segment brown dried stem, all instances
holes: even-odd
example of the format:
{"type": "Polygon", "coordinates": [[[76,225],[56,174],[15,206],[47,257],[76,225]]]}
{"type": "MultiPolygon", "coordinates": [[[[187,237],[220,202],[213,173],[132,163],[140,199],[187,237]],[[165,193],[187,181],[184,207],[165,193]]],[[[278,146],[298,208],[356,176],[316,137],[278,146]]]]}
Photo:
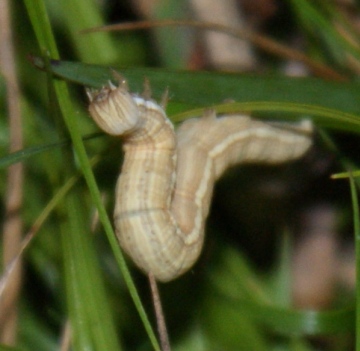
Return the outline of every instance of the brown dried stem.
{"type": "Polygon", "coordinates": [[[313,60],[303,53],[288,47],[272,39],[262,35],[237,28],[233,28],[225,25],[209,22],[203,22],[191,20],[160,20],[156,21],[146,21],[130,22],[110,25],[83,30],[82,33],[105,31],[136,30],[160,27],[179,26],[183,26],[199,28],[205,30],[211,30],[225,33],[235,37],[247,40],[256,46],[268,52],[277,56],[298,61],[304,63],[313,73],[313,74],[322,78],[340,81],[345,81],[347,77],[345,77],[331,68],[323,64],[313,60]]]}
{"type": "Polygon", "coordinates": [[[167,330],[166,323],[162,307],[161,302],[160,296],[156,280],[153,274],[149,273],[148,276],[149,281],[152,295],[154,308],[157,322],[157,327],[160,339],[160,342],[162,351],[171,351],[171,349],[167,330]]]}
{"type": "MultiPolygon", "coordinates": [[[[12,36],[13,36],[10,17],[10,0],[0,0],[0,66],[2,74],[5,79],[7,91],[7,102],[9,121],[10,147],[10,152],[14,152],[22,148],[22,128],[20,102],[20,92],[16,74],[14,49],[12,36]]],[[[23,192],[23,167],[20,162],[9,167],[8,172],[7,190],[5,201],[5,217],[3,231],[3,263],[5,267],[10,263],[18,252],[21,244],[22,224],[21,212],[23,192]]],[[[19,264],[15,267],[15,271],[8,283],[0,302],[0,342],[6,344],[14,344],[16,339],[17,311],[17,303],[21,285],[21,265],[19,264]]]]}

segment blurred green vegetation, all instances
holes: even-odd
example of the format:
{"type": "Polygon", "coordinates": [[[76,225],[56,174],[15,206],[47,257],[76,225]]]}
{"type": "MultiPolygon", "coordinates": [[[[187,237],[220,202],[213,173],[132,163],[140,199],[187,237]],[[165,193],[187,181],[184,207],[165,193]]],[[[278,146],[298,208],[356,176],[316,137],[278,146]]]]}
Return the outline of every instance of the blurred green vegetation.
{"type": "MultiPolygon", "coordinates": [[[[182,36],[182,28],[159,32],[133,31],[81,34],[80,30],[113,22],[134,21],[139,18],[129,1],[64,0],[59,2],[47,0],[11,1],[18,74],[20,85],[25,148],[20,154],[8,155],[9,138],[7,125],[6,92],[4,81],[0,78],[0,105],[1,193],[4,200],[7,165],[20,160],[25,164],[25,180],[23,214],[25,229],[29,230],[43,213],[47,215],[34,239],[24,252],[24,278],[19,305],[19,336],[16,348],[0,345],[0,350],[59,350],[61,336],[68,320],[72,327],[72,350],[149,350],[158,348],[150,326],[155,327],[147,279],[128,261],[137,292],[134,288],[110,225],[114,199],[114,187],[122,158],[120,141],[102,134],[88,116],[84,85],[101,86],[112,76],[109,67],[115,67],[126,77],[132,90],[139,93],[144,76],[149,77],[156,100],[168,86],[170,92],[169,115],[177,122],[198,113],[205,107],[216,106],[220,112],[252,111],[257,117],[287,119],[312,118],[321,133],[332,133],[318,142],[314,152],[307,159],[282,167],[244,167],[239,173],[231,172],[217,187],[211,215],[208,222],[206,245],[201,259],[189,273],[175,281],[160,286],[166,318],[173,350],[271,350],[278,351],[353,350],[359,337],[355,332],[359,314],[354,307],[360,297],[358,292],[339,287],[326,310],[297,310],[292,305],[292,255],[299,230],[299,213],[318,203],[326,203],[336,208],[342,242],[353,244],[353,220],[357,221],[357,211],[353,219],[349,187],[346,181],[329,181],[330,174],[358,164],[358,148],[360,97],[354,61],[359,58],[357,22],[348,20],[360,15],[358,5],[340,11],[338,3],[330,1],[289,0],[280,5],[280,15],[262,29],[277,34],[286,20],[288,30],[306,41],[306,54],[311,58],[330,67],[345,78],[340,82],[316,78],[286,78],[280,69],[288,57],[273,58],[263,51],[258,53],[263,59],[261,70],[252,74],[183,71],[189,67],[189,44],[182,36]],[[258,189],[272,181],[285,183],[281,196],[263,194],[258,189]],[[335,23],[343,25],[356,42],[350,42],[336,28],[335,23]],[[102,224],[92,225],[96,211],[102,224]],[[152,324],[147,324],[144,310],[152,324]],[[227,98],[236,101],[222,104],[227,98]],[[145,305],[139,305],[138,294],[145,305]],[[43,72],[35,66],[43,65],[43,72]]],[[[176,1],[159,1],[152,18],[185,18],[188,12],[176,1]]]]}

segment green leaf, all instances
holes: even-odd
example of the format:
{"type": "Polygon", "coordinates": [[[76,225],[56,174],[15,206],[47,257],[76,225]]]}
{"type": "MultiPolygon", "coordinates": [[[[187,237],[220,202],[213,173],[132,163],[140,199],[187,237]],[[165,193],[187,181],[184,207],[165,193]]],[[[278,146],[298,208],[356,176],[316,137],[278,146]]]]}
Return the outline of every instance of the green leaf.
{"type": "Polygon", "coordinates": [[[259,323],[280,334],[289,336],[294,335],[306,336],[325,335],[330,335],[334,333],[350,332],[354,331],[355,312],[353,308],[325,311],[296,311],[296,310],[280,308],[273,306],[260,305],[249,301],[234,300],[233,309],[236,304],[239,314],[242,311],[259,323]]]}
{"type": "Polygon", "coordinates": [[[0,345],[0,351],[23,351],[25,350],[15,347],[13,347],[5,345],[0,345]]]}
{"type": "Polygon", "coordinates": [[[231,313],[234,324],[255,323],[283,336],[303,336],[330,335],[335,333],[354,332],[355,312],[354,306],[326,311],[300,310],[285,307],[276,301],[276,295],[272,296],[267,287],[245,257],[231,248],[227,248],[222,257],[222,265],[211,274],[207,304],[207,323],[216,327],[231,313]],[[241,320],[237,319],[236,315],[241,316],[241,320]]]}
{"type": "MultiPolygon", "coordinates": [[[[310,116],[318,126],[340,130],[360,133],[360,98],[359,93],[360,84],[356,82],[341,83],[337,82],[329,82],[312,78],[269,77],[209,72],[185,72],[146,68],[126,68],[118,71],[128,79],[131,90],[137,92],[142,90],[141,86],[145,77],[149,78],[155,96],[160,96],[166,87],[170,88],[170,106],[175,102],[176,108],[169,108],[170,115],[173,121],[178,121],[203,114],[203,109],[188,110],[192,107],[213,107],[218,113],[259,112],[270,112],[273,119],[275,112],[278,119],[290,119],[296,116],[310,116]],[[218,104],[228,99],[237,102],[218,104]],[[173,115],[179,112],[179,102],[181,111],[187,111],[179,115],[173,115]]],[[[50,66],[51,72],[61,78],[80,84],[93,87],[104,86],[110,80],[116,80],[113,69],[108,67],[71,62],[52,60],[50,66]]],[[[44,69],[44,64],[41,58],[33,58],[34,64],[38,67],[44,69]]]]}
{"type": "MultiPolygon", "coordinates": [[[[63,242],[70,255],[65,257],[67,270],[70,314],[73,328],[74,349],[81,350],[87,349],[102,350],[116,350],[120,349],[115,335],[113,322],[109,312],[105,294],[101,285],[102,281],[99,275],[99,271],[95,263],[91,265],[92,241],[82,241],[79,235],[84,228],[84,224],[76,214],[81,212],[80,197],[70,194],[66,200],[69,222],[64,224],[70,232],[63,231],[63,242]],[[85,277],[81,275],[81,269],[90,269],[93,268],[88,278],[88,283],[83,278],[78,286],[76,279],[85,277]],[[82,300],[85,292],[87,286],[88,300],[82,300]],[[93,289],[99,287],[97,294],[91,295],[93,289]],[[92,303],[94,298],[98,301],[92,307],[87,305],[92,303]],[[77,250],[81,250],[81,255],[77,258],[77,250]],[[105,320],[107,323],[103,329],[101,325],[105,320]],[[102,305],[103,311],[98,309],[102,305]],[[107,318],[103,318],[105,312],[107,318]],[[69,236],[73,234],[74,238],[69,236]]],[[[80,165],[94,202],[99,212],[99,218],[103,224],[115,256],[118,261],[127,285],[147,331],[155,350],[159,349],[156,339],[132,280],[114,234],[111,224],[101,200],[100,194],[89,162],[76,119],[69,92],[64,81],[53,80],[53,88],[57,99],[58,105],[71,138],[80,165]]],[[[58,57],[58,52],[44,4],[42,0],[25,0],[26,6],[40,46],[43,53],[58,57]]]]}
{"type": "MultiPolygon", "coordinates": [[[[356,330],[358,330],[360,325],[360,306],[359,302],[360,296],[360,240],[360,225],[359,210],[359,206],[357,190],[355,181],[351,173],[349,173],[350,189],[351,193],[351,197],[353,209],[354,236],[355,247],[356,255],[356,299],[357,303],[356,310],[356,330]]],[[[360,338],[359,333],[356,333],[356,350],[359,351],[360,349],[360,338]]]]}
{"type": "MultiPolygon", "coordinates": [[[[0,158],[0,168],[5,168],[12,164],[23,161],[33,156],[37,155],[41,153],[62,147],[71,145],[71,141],[60,141],[58,142],[52,143],[35,146],[26,148],[9,154],[5,156],[0,158]]],[[[83,140],[87,140],[103,135],[103,133],[93,133],[95,134],[88,135],[83,137],[83,140]]]]}
{"type": "MultiPolygon", "coordinates": [[[[229,100],[240,102],[282,102],[315,105],[354,114],[360,114],[360,82],[332,82],[314,78],[294,78],[279,76],[271,76],[208,72],[179,71],[162,69],[146,68],[116,68],[128,80],[131,91],[142,92],[142,85],[145,77],[149,79],[155,96],[159,98],[167,87],[169,89],[170,100],[196,106],[211,106],[229,100]]],[[[73,62],[52,60],[50,67],[52,73],[59,77],[81,85],[98,88],[106,84],[110,80],[114,80],[113,70],[109,67],[73,62]]],[[[35,57],[32,60],[36,67],[44,69],[44,64],[41,58],[35,57]]]]}

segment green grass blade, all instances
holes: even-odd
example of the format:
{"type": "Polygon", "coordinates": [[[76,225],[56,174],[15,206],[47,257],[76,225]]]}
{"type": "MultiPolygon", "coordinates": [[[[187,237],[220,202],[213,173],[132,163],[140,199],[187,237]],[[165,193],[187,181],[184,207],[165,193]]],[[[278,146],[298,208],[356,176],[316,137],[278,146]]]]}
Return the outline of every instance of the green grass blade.
{"type": "Polygon", "coordinates": [[[26,350],[22,349],[16,347],[12,347],[4,345],[0,345],[0,351],[24,351],[26,350]]]}
{"type": "MultiPolygon", "coordinates": [[[[274,102],[257,101],[253,102],[240,102],[217,105],[213,105],[212,108],[220,114],[230,114],[242,112],[246,113],[261,112],[277,112],[277,119],[282,119],[291,120],[295,118],[299,119],[298,115],[309,116],[315,122],[318,127],[322,127],[331,128],[337,130],[342,130],[354,133],[360,133],[360,119],[357,115],[316,105],[311,105],[300,103],[274,102]]],[[[198,116],[202,115],[204,110],[201,108],[199,109],[189,110],[183,113],[176,114],[172,118],[173,121],[178,122],[194,116],[198,116]]],[[[273,119],[274,115],[269,116],[273,119]]]]}
{"type": "Polygon", "coordinates": [[[223,255],[223,265],[218,267],[212,274],[209,287],[210,295],[207,307],[210,311],[205,312],[210,314],[208,323],[216,325],[227,318],[227,313],[231,313],[235,325],[237,316],[241,316],[251,322],[255,322],[259,325],[282,336],[306,336],[329,335],[337,333],[354,332],[355,310],[352,305],[345,308],[322,311],[293,309],[276,302],[276,295],[272,295],[268,288],[244,256],[235,252],[234,249],[228,249],[223,255]]]}
{"type": "MultiPolygon", "coordinates": [[[[346,113],[360,115],[360,82],[334,82],[313,78],[295,78],[279,76],[258,76],[254,75],[193,71],[182,71],[148,68],[119,68],[118,70],[129,82],[130,87],[132,92],[142,92],[144,77],[149,79],[155,97],[159,98],[168,87],[170,94],[170,101],[185,103],[189,107],[210,106],[222,103],[227,100],[231,100],[239,102],[256,102],[260,101],[303,104],[320,106],[329,109],[340,110],[346,113]]],[[[97,65],[89,65],[77,62],[61,61],[53,60],[51,64],[51,71],[57,76],[75,83],[91,87],[101,87],[114,77],[112,71],[109,67],[97,65]]],[[[44,69],[44,62],[39,58],[34,57],[32,61],[39,68],[44,69]]]]}
{"type": "Polygon", "coordinates": [[[341,13],[332,3],[317,4],[313,1],[303,0],[292,0],[291,2],[297,13],[300,18],[302,26],[308,29],[309,33],[317,33],[317,35],[323,37],[323,42],[325,42],[332,52],[333,56],[338,58],[339,61],[345,61],[347,58],[347,54],[350,53],[359,60],[359,49],[343,36],[334,24],[340,19],[335,17],[341,13]],[[329,16],[330,13],[333,16],[329,16]]]}
{"type": "Polygon", "coordinates": [[[113,251],[131,295],[142,319],[145,327],[147,331],[155,349],[157,350],[157,341],[140,300],[134,284],[132,280],[123,255],[121,251],[114,233],[112,227],[111,223],[102,202],[99,190],[98,188],[88,160],[85,148],[83,144],[76,120],[76,115],[73,111],[68,91],[66,85],[61,81],[55,81],[55,87],[65,121],[70,131],[74,147],[76,151],[84,176],[86,180],[94,202],[99,212],[99,217],[103,225],[113,251]]]}
{"type": "Polygon", "coordinates": [[[0,168],[5,168],[11,165],[12,164],[23,161],[33,156],[35,156],[41,153],[62,147],[70,144],[66,142],[55,142],[57,143],[53,143],[31,147],[26,148],[16,152],[14,152],[0,158],[0,168]]]}
{"type": "MultiPolygon", "coordinates": [[[[5,168],[15,163],[27,160],[29,158],[48,151],[71,145],[71,141],[60,141],[58,142],[52,143],[35,146],[26,148],[9,154],[3,157],[0,157],[0,168],[5,168]]],[[[82,137],[84,141],[90,139],[103,135],[103,133],[96,133],[82,137]]]]}
{"type": "Polygon", "coordinates": [[[93,244],[93,238],[89,229],[85,224],[87,223],[82,200],[81,192],[75,189],[67,196],[67,202],[68,208],[72,209],[69,213],[68,222],[63,225],[62,232],[65,260],[65,270],[67,281],[71,281],[67,285],[69,290],[68,298],[68,302],[73,331],[74,349],[79,350],[83,350],[86,346],[95,350],[121,350],[120,346],[117,340],[115,327],[108,304],[106,302],[106,295],[101,277],[96,250],[93,244]],[[74,333],[81,331],[80,336],[74,333]]]}
{"type": "Polygon", "coordinates": [[[80,33],[81,30],[88,28],[100,26],[105,24],[103,17],[100,11],[100,3],[93,0],[63,0],[61,3],[63,18],[66,24],[66,27],[71,34],[71,38],[74,44],[74,47],[82,61],[87,61],[103,63],[115,62],[118,55],[116,44],[109,33],[104,32],[96,34],[92,36],[86,36],[80,33]],[[82,13],[87,15],[78,16],[82,13]]]}
{"type": "MultiPolygon", "coordinates": [[[[354,236],[355,245],[356,261],[356,328],[355,330],[359,331],[360,325],[360,265],[360,227],[359,208],[358,197],[355,180],[350,173],[349,179],[350,183],[351,197],[353,209],[354,236]]],[[[356,351],[360,351],[360,336],[358,332],[356,334],[356,351]]]]}
{"type": "Polygon", "coordinates": [[[234,301],[240,310],[244,311],[259,323],[280,334],[289,336],[294,335],[306,336],[329,335],[336,333],[351,332],[354,330],[354,308],[326,311],[301,311],[279,308],[272,306],[257,305],[248,301],[234,301]]]}
{"type": "MultiPolygon", "coordinates": [[[[66,221],[60,221],[60,227],[62,235],[63,249],[63,258],[65,269],[65,278],[67,297],[67,305],[69,313],[72,332],[72,343],[75,350],[91,349],[98,350],[108,349],[121,351],[113,318],[108,303],[100,268],[98,264],[92,236],[88,223],[88,217],[85,212],[86,207],[83,202],[83,192],[77,187],[65,197],[66,213],[66,221]]],[[[68,134],[61,118],[61,112],[56,93],[56,81],[53,81],[51,75],[48,75],[49,103],[51,115],[58,119],[55,120],[59,134],[62,138],[68,134]]],[[[68,176],[73,170],[73,155],[71,150],[65,148],[62,153],[62,162],[64,166],[60,173],[68,176]]]]}
{"type": "MultiPolygon", "coordinates": [[[[275,306],[266,305],[254,302],[248,299],[232,299],[229,297],[224,298],[218,295],[213,297],[217,299],[216,305],[216,309],[220,309],[223,314],[230,310],[239,315],[245,316],[270,330],[284,336],[290,336],[294,335],[305,336],[330,335],[337,333],[352,332],[354,331],[355,312],[353,308],[346,308],[337,310],[323,311],[301,311],[283,308],[275,306]]],[[[212,303],[215,304],[214,300],[212,303]]]]}
{"type": "MultiPolygon", "coordinates": [[[[62,81],[54,80],[54,87],[59,103],[60,108],[71,137],[77,156],[94,202],[99,212],[99,217],[103,225],[116,259],[122,272],[123,276],[138,312],[155,350],[160,350],[154,333],[149,322],[129,272],[113,231],[111,224],[101,200],[100,193],[93,175],[76,119],[76,115],[74,111],[66,84],[62,81]]],[[[44,5],[41,0],[26,0],[26,4],[39,42],[43,52],[48,53],[54,58],[58,58],[58,53],[44,5]]],[[[112,349],[104,347],[103,349],[112,349]]],[[[101,339],[106,341],[106,338],[101,339]]]]}

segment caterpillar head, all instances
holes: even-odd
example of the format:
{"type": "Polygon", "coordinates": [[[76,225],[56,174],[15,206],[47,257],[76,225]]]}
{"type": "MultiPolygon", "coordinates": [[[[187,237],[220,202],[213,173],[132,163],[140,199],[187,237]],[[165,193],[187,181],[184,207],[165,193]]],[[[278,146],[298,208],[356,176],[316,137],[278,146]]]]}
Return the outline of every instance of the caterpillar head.
{"type": "Polygon", "coordinates": [[[87,94],[89,98],[90,102],[89,110],[90,114],[99,127],[108,134],[116,136],[125,135],[133,130],[138,124],[140,120],[140,112],[136,103],[133,97],[128,90],[127,84],[125,80],[121,80],[118,87],[114,86],[111,82],[99,90],[93,90],[87,89],[87,94]]]}

